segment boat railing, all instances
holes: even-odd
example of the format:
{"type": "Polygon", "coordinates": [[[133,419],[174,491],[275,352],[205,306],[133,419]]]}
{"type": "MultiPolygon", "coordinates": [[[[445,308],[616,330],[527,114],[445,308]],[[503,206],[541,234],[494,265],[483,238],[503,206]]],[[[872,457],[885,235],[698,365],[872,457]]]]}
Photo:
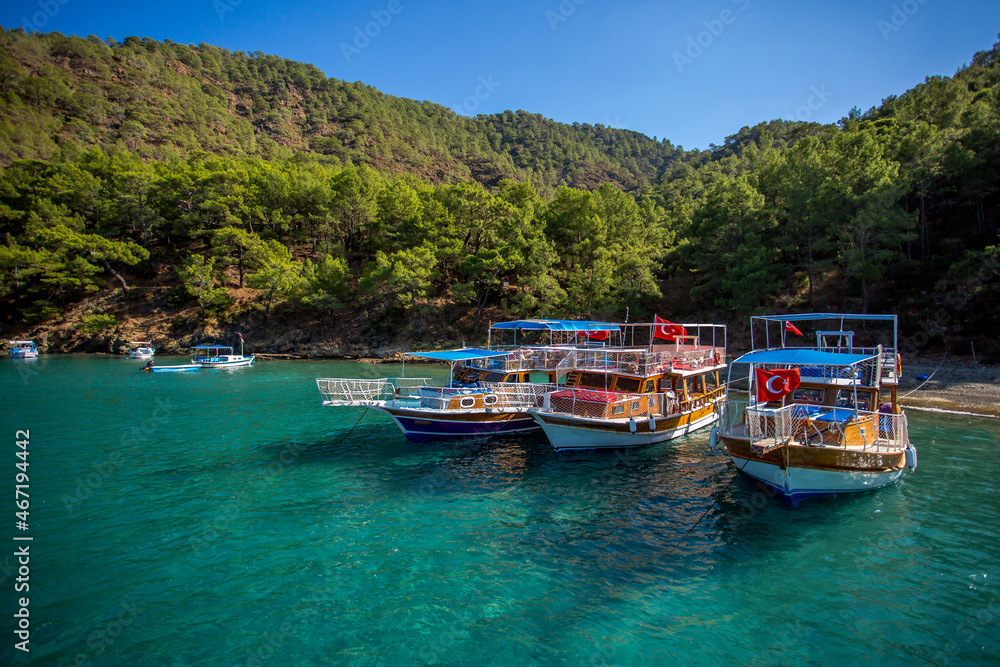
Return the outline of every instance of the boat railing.
{"type": "Polygon", "coordinates": [[[633,417],[642,417],[659,416],[664,414],[666,397],[662,394],[635,394],[580,388],[563,388],[546,392],[540,411],[593,419],[627,419],[633,417]]]}
{"type": "Polygon", "coordinates": [[[570,348],[533,348],[525,347],[512,349],[506,355],[466,361],[461,366],[477,369],[505,373],[524,371],[531,372],[550,372],[556,370],[564,365],[564,360],[574,352],[570,348]]]}
{"type": "Polygon", "coordinates": [[[737,438],[743,438],[747,437],[746,428],[746,410],[750,403],[746,401],[727,400],[722,406],[720,412],[720,418],[717,426],[719,435],[737,438]]]}
{"type": "Polygon", "coordinates": [[[727,390],[725,386],[719,386],[712,390],[702,394],[698,394],[690,397],[686,400],[675,401],[672,409],[668,411],[670,414],[690,412],[715,403],[727,395],[727,390]]]}
{"type": "Polygon", "coordinates": [[[643,377],[672,372],[695,372],[725,365],[725,349],[716,347],[695,346],[697,347],[658,351],[636,350],[592,350],[578,351],[575,361],[575,368],[617,372],[643,377]]]}
{"type": "Polygon", "coordinates": [[[394,387],[396,396],[414,396],[418,394],[420,389],[427,387],[443,387],[447,382],[447,378],[437,378],[415,377],[406,378],[392,377],[385,379],[394,387]]]}
{"type": "Polygon", "coordinates": [[[744,401],[727,401],[723,406],[720,417],[719,433],[724,436],[749,439],[752,448],[760,455],[790,443],[814,447],[830,447],[877,452],[902,451],[909,443],[907,419],[904,413],[895,414],[807,404],[793,404],[777,408],[768,408],[763,404],[744,401]]]}
{"type": "Polygon", "coordinates": [[[384,378],[374,379],[320,378],[315,381],[323,399],[323,405],[332,406],[365,406],[392,401],[397,398],[415,395],[420,388],[440,380],[429,378],[384,378]]]}
{"type": "Polygon", "coordinates": [[[538,407],[542,405],[546,394],[558,388],[557,385],[546,383],[482,383],[481,387],[484,392],[484,404],[488,410],[490,407],[517,410],[538,407]],[[495,397],[494,401],[488,397],[495,397]]]}

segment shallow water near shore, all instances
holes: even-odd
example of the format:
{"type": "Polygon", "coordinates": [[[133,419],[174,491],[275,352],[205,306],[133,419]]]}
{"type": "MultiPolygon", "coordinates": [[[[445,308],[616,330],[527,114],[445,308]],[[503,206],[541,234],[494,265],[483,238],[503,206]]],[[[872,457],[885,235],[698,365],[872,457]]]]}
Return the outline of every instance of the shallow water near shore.
{"type": "MultiPolygon", "coordinates": [[[[7,483],[6,549],[0,557],[3,663],[48,665],[575,664],[939,664],[1000,664],[1000,501],[1000,420],[910,412],[910,433],[919,455],[919,469],[879,492],[808,500],[793,509],[738,474],[727,458],[708,452],[708,432],[633,451],[554,454],[542,436],[419,445],[407,442],[387,417],[372,410],[323,408],[314,378],[398,375],[399,367],[329,361],[263,362],[252,368],[149,375],[139,370],[145,362],[70,355],[23,361],[0,360],[7,483]],[[28,531],[15,529],[16,430],[29,430],[30,515],[28,531]],[[30,536],[30,593],[16,593],[14,562],[15,536],[30,536]],[[19,596],[30,597],[30,655],[15,649],[14,616],[19,596]]],[[[407,375],[446,375],[446,368],[407,366],[407,375]]],[[[158,357],[157,365],[187,361],[158,357]]]]}

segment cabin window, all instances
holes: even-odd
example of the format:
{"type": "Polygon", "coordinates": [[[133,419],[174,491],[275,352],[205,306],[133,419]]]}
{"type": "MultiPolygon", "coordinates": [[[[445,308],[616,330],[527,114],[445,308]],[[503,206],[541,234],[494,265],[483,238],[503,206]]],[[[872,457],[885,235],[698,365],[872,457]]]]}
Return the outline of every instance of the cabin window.
{"type": "Polygon", "coordinates": [[[655,391],[656,387],[656,381],[652,379],[648,380],[647,379],[643,388],[643,393],[651,393],[655,391]]]}
{"type": "Polygon", "coordinates": [[[850,389],[839,389],[836,403],[836,407],[857,409],[867,411],[871,409],[871,405],[870,396],[866,393],[858,393],[857,398],[857,405],[855,405],[854,398],[854,391],[850,389]]]}
{"type": "Polygon", "coordinates": [[[462,367],[456,375],[456,381],[463,383],[472,383],[477,380],[479,373],[478,371],[467,367],[462,367]]]}
{"type": "Polygon", "coordinates": [[[480,379],[484,382],[503,382],[506,376],[500,373],[487,371],[483,373],[482,377],[480,379]]]}
{"type": "Polygon", "coordinates": [[[636,378],[618,377],[616,381],[615,388],[616,391],[628,393],[638,393],[639,391],[641,380],[636,378]]]}
{"type": "Polygon", "coordinates": [[[632,404],[632,409],[633,413],[639,411],[640,409],[640,402],[635,400],[632,404]]]}
{"type": "Polygon", "coordinates": [[[620,405],[616,405],[612,406],[612,414],[618,415],[620,414],[624,414],[624,405],[622,404],[618,404],[620,405]]]}
{"type": "Polygon", "coordinates": [[[814,388],[797,388],[793,394],[793,402],[811,404],[822,404],[823,398],[823,390],[814,388]]]}
{"type": "Polygon", "coordinates": [[[594,373],[587,373],[585,372],[580,374],[580,378],[578,384],[580,386],[601,389],[605,389],[608,385],[608,377],[606,374],[594,373]]]}

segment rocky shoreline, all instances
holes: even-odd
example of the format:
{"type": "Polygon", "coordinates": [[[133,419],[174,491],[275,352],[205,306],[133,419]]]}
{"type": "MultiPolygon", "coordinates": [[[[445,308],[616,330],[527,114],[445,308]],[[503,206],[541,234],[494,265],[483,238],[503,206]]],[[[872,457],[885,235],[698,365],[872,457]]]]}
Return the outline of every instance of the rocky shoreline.
{"type": "Polygon", "coordinates": [[[1000,417],[1000,367],[983,365],[970,361],[950,361],[946,359],[936,364],[925,361],[904,367],[903,377],[900,384],[900,403],[905,406],[921,409],[941,410],[995,417],[1000,417]],[[929,376],[927,380],[917,379],[921,375],[929,376]]]}

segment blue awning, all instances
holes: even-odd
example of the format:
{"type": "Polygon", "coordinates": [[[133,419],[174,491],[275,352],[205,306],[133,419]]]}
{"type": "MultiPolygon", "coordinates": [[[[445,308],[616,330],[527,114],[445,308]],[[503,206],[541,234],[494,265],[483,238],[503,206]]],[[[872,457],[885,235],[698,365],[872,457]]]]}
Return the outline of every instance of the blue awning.
{"type": "Polygon", "coordinates": [[[494,323],[491,328],[496,329],[507,329],[540,330],[573,332],[580,331],[620,331],[619,325],[611,323],[595,321],[549,320],[518,320],[507,322],[494,323]]]}
{"type": "Polygon", "coordinates": [[[439,351],[431,352],[407,352],[406,355],[411,356],[446,361],[459,361],[508,355],[511,352],[493,351],[474,348],[465,348],[458,350],[439,351]]]}
{"type": "Polygon", "coordinates": [[[203,344],[195,346],[188,348],[193,350],[208,349],[232,349],[232,347],[230,346],[212,345],[203,344]]]}
{"type": "Polygon", "coordinates": [[[748,353],[735,360],[733,363],[745,363],[757,365],[767,364],[846,366],[852,365],[876,357],[866,354],[851,354],[826,352],[805,348],[787,348],[789,349],[757,351],[748,353]]]}

